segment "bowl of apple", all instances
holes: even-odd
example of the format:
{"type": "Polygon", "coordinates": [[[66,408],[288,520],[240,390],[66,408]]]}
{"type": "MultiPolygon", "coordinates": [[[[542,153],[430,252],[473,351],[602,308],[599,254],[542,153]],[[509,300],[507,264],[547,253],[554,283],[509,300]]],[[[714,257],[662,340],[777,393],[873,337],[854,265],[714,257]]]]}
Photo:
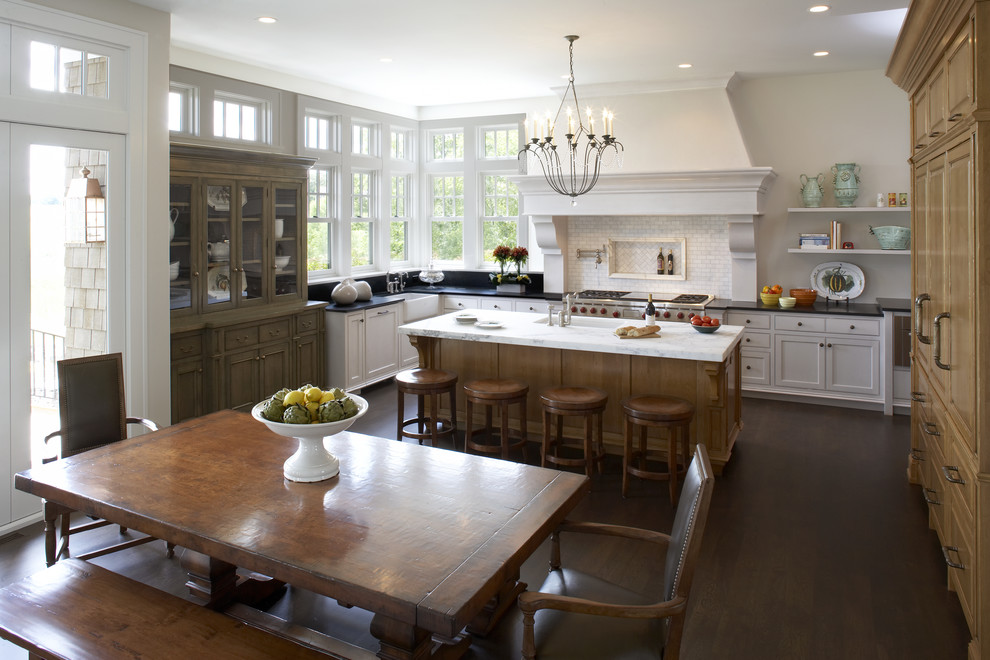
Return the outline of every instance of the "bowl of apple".
{"type": "Polygon", "coordinates": [[[707,316],[702,316],[696,315],[691,318],[691,326],[697,331],[701,333],[708,334],[716,332],[720,326],[720,323],[718,319],[707,316]]]}

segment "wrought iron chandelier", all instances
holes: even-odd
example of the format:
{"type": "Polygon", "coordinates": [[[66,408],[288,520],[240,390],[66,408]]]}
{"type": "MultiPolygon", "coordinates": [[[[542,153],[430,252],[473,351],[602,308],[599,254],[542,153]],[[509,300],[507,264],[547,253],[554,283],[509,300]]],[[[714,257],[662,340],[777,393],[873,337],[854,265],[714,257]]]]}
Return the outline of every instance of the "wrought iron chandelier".
{"type": "Polygon", "coordinates": [[[540,122],[534,119],[529,143],[518,153],[520,158],[525,153],[533,155],[540,165],[547,181],[555,192],[572,198],[571,204],[576,205],[578,196],[588,192],[597,184],[605,150],[612,149],[617,158],[624,146],[613,136],[613,116],[607,109],[602,112],[602,135],[596,137],[593,118],[589,108],[587,112],[588,127],[586,128],[582,120],[574,84],[573,61],[573,43],[579,38],[576,34],[563,37],[569,42],[569,59],[570,69],[568,81],[555,117],[551,123],[548,112],[545,134],[540,135],[540,122]],[[568,102],[568,91],[573,102],[574,110],[577,115],[577,131],[574,130],[574,118],[569,106],[567,111],[566,158],[569,168],[562,167],[558,145],[554,143],[554,128],[564,107],[568,102]],[[582,134],[587,138],[584,148],[579,147],[582,134]]]}

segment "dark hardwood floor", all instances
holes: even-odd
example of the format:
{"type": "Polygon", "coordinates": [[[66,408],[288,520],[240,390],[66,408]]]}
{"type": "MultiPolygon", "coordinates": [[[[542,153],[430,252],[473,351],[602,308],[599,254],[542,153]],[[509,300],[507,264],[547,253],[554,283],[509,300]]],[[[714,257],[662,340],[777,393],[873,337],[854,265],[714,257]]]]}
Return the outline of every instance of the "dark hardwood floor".
{"type": "MultiPolygon", "coordinates": [[[[957,599],[946,588],[946,570],[919,491],[905,480],[909,419],[903,416],[885,417],[881,413],[746,398],[743,407],[744,429],[727,470],[717,479],[702,553],[694,584],[682,655],[685,660],[718,659],[965,659],[969,633],[957,599]]],[[[617,458],[609,457],[605,474],[595,478],[592,492],[573,514],[575,518],[669,530],[673,515],[665,484],[633,480],[629,498],[622,500],[617,458]]],[[[632,589],[654,589],[660,577],[660,559],[609,539],[584,539],[570,544],[565,536],[561,551],[566,564],[594,570],[632,589]]],[[[339,607],[334,601],[292,588],[270,612],[368,648],[375,648],[368,631],[369,613],[339,607]]],[[[178,595],[185,595],[185,578],[177,559],[165,559],[163,543],[153,543],[93,561],[178,595]]],[[[0,583],[8,583],[44,567],[41,525],[35,525],[0,539],[0,583]]],[[[373,410],[351,430],[394,438],[396,398],[394,385],[388,383],[363,391],[373,410]]],[[[466,658],[490,660],[519,657],[519,618],[514,610],[490,637],[475,640],[466,658]]],[[[546,543],[524,566],[522,579],[538,587],[547,566],[546,543]]],[[[27,656],[0,642],[0,658],[27,656]]],[[[531,461],[539,454],[532,444],[531,461]]]]}

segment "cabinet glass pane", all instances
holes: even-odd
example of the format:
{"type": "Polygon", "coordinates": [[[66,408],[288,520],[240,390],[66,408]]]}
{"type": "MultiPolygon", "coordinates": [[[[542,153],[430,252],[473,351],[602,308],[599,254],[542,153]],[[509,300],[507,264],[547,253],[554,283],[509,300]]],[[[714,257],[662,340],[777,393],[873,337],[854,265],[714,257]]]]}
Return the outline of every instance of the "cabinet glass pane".
{"type": "Polygon", "coordinates": [[[170,310],[189,309],[192,303],[191,290],[192,257],[191,228],[191,206],[192,184],[175,183],[170,185],[170,206],[169,211],[170,233],[170,310]]]}
{"type": "Polygon", "coordinates": [[[264,269],[263,271],[264,243],[263,219],[264,213],[264,188],[260,186],[243,186],[240,229],[241,239],[240,269],[235,278],[240,286],[240,298],[245,299],[262,298],[263,292],[264,269]]]}
{"type": "Polygon", "coordinates": [[[299,209],[300,188],[296,187],[289,188],[275,186],[275,220],[274,227],[275,261],[274,265],[275,281],[275,296],[294,295],[298,292],[299,253],[298,248],[300,235],[303,230],[299,209]]]}
{"type": "Polygon", "coordinates": [[[207,305],[213,305],[230,302],[231,298],[230,243],[232,234],[231,203],[233,187],[229,185],[208,185],[207,190],[207,214],[206,241],[204,247],[204,262],[208,264],[207,271],[207,305]]]}

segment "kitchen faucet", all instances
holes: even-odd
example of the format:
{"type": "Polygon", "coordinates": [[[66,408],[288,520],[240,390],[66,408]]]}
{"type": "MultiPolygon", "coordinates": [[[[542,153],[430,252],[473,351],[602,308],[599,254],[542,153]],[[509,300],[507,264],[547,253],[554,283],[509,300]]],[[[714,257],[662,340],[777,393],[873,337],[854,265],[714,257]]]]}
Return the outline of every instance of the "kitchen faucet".
{"type": "Polygon", "coordinates": [[[406,284],[407,271],[401,271],[397,274],[398,286],[398,291],[404,291],[406,284]]]}
{"type": "Polygon", "coordinates": [[[571,322],[571,310],[572,302],[570,293],[565,294],[564,315],[564,319],[565,325],[569,325],[571,322]]]}
{"type": "Polygon", "coordinates": [[[389,270],[386,274],[386,289],[388,293],[396,293],[398,290],[398,275],[390,272],[389,270]],[[393,275],[395,275],[395,279],[393,281],[393,275]]]}

